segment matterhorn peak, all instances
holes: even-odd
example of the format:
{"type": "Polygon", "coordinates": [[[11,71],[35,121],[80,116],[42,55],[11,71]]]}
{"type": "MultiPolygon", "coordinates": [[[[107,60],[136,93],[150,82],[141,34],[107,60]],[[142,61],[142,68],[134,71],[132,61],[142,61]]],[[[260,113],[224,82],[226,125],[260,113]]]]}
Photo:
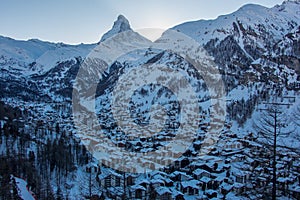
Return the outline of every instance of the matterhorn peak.
{"type": "Polygon", "coordinates": [[[129,31],[132,30],[130,26],[129,22],[123,15],[119,15],[113,25],[111,29],[103,35],[100,41],[101,42],[102,42],[108,38],[109,38],[117,34],[125,31],[129,31]]]}
{"type": "Polygon", "coordinates": [[[115,25],[116,23],[117,25],[119,21],[120,22],[129,26],[130,28],[129,22],[125,16],[121,15],[120,14],[117,18],[117,19],[114,24],[115,25]]]}

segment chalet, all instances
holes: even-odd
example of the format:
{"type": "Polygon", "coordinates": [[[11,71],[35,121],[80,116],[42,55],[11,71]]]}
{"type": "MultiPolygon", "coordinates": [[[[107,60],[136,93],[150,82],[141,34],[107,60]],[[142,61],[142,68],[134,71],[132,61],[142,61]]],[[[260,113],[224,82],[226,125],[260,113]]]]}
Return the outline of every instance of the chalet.
{"type": "Polygon", "coordinates": [[[206,192],[205,190],[205,194],[209,199],[216,198],[217,198],[217,192],[214,190],[207,190],[206,192]]]}
{"type": "Polygon", "coordinates": [[[174,167],[174,169],[179,169],[181,164],[179,160],[176,160],[173,165],[174,167]]]}
{"type": "Polygon", "coordinates": [[[254,164],[256,164],[257,167],[257,163],[255,163],[257,161],[247,156],[245,157],[245,161],[243,161],[252,167],[256,165],[254,164]]]}
{"type": "Polygon", "coordinates": [[[170,179],[169,178],[165,178],[164,181],[165,181],[165,185],[166,187],[170,187],[174,186],[174,182],[170,179]]]}
{"type": "Polygon", "coordinates": [[[110,171],[105,171],[105,172],[100,174],[99,176],[98,174],[98,180],[100,181],[100,185],[103,187],[107,188],[108,187],[119,187],[121,184],[122,175],[119,174],[115,172],[108,170],[110,171]]]}
{"type": "Polygon", "coordinates": [[[161,179],[154,179],[150,181],[152,186],[155,188],[157,188],[165,186],[165,182],[161,179]]]}
{"type": "Polygon", "coordinates": [[[198,181],[200,181],[200,185],[203,191],[205,191],[207,189],[211,189],[212,187],[212,179],[204,176],[205,177],[203,177],[198,181]]]}
{"type": "Polygon", "coordinates": [[[190,180],[188,181],[184,181],[180,183],[180,190],[183,194],[194,195],[198,195],[199,193],[199,188],[200,182],[196,180],[190,180]]]}
{"type": "Polygon", "coordinates": [[[136,177],[131,174],[127,174],[129,175],[126,175],[126,185],[131,186],[129,185],[134,185],[136,177]]]}
{"type": "Polygon", "coordinates": [[[198,168],[200,169],[196,169],[193,173],[194,177],[196,180],[200,180],[202,177],[206,177],[210,178],[211,177],[211,173],[208,172],[208,171],[198,168]]]}
{"type": "Polygon", "coordinates": [[[132,195],[133,199],[141,199],[146,196],[146,190],[147,192],[146,188],[140,185],[133,185],[135,186],[131,186],[132,195]]]}
{"type": "Polygon", "coordinates": [[[223,182],[220,186],[220,190],[221,194],[226,195],[227,194],[232,190],[233,186],[230,184],[223,182]]]}
{"type": "Polygon", "coordinates": [[[223,167],[224,170],[228,170],[232,167],[231,166],[230,164],[227,164],[223,165],[223,167]]]}
{"type": "Polygon", "coordinates": [[[142,179],[138,181],[136,181],[136,185],[138,185],[142,186],[147,189],[148,189],[148,188],[150,184],[150,182],[146,179],[142,179]]]}
{"type": "Polygon", "coordinates": [[[226,177],[226,172],[223,173],[223,174],[216,177],[213,181],[213,186],[212,184],[213,188],[212,186],[213,189],[218,189],[220,185],[224,182],[224,180],[226,177]]]}
{"type": "Polygon", "coordinates": [[[180,168],[183,168],[190,164],[190,162],[188,158],[183,158],[180,162],[180,168]]]}
{"type": "Polygon", "coordinates": [[[212,172],[213,172],[216,167],[215,168],[215,163],[207,163],[205,164],[204,164],[200,166],[199,165],[199,169],[202,169],[206,171],[211,173],[212,172]]]}
{"type": "Polygon", "coordinates": [[[192,177],[183,172],[176,171],[174,172],[171,174],[170,173],[170,178],[174,181],[179,181],[179,182],[183,181],[187,181],[192,179],[192,177]]]}
{"type": "Polygon", "coordinates": [[[154,199],[161,200],[167,200],[172,199],[172,191],[167,187],[157,187],[159,188],[155,188],[155,192],[156,198],[154,199]]]}
{"type": "Polygon", "coordinates": [[[200,142],[204,139],[200,139],[200,140],[195,141],[193,144],[194,149],[197,151],[198,151],[202,148],[201,147],[202,142],[200,142]]]}
{"type": "Polygon", "coordinates": [[[233,191],[234,191],[238,194],[243,193],[244,192],[246,188],[245,184],[243,184],[235,182],[233,185],[233,191]]]}
{"type": "Polygon", "coordinates": [[[170,189],[172,193],[172,199],[177,200],[184,200],[185,198],[184,199],[184,194],[179,191],[178,190],[174,188],[170,188],[170,189]]]}
{"type": "Polygon", "coordinates": [[[249,178],[249,173],[248,173],[241,171],[237,171],[233,172],[233,174],[234,178],[235,176],[235,181],[238,183],[245,184],[246,182],[249,178]]]}

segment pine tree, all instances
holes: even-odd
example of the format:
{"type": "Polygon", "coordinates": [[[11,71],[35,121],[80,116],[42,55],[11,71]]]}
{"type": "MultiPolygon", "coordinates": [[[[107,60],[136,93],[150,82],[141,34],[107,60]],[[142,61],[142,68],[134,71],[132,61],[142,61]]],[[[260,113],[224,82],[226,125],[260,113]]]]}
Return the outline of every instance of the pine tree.
{"type": "Polygon", "coordinates": [[[284,126],[286,126],[286,124],[284,124],[284,119],[282,115],[282,109],[281,109],[279,104],[275,103],[270,103],[264,111],[264,112],[260,119],[256,122],[255,121],[254,127],[257,131],[261,142],[272,154],[271,156],[272,162],[271,169],[272,167],[272,199],[274,200],[276,199],[277,187],[277,170],[276,166],[277,162],[277,157],[278,139],[279,137],[283,137],[287,136],[290,132],[284,132],[280,129],[284,126]]]}

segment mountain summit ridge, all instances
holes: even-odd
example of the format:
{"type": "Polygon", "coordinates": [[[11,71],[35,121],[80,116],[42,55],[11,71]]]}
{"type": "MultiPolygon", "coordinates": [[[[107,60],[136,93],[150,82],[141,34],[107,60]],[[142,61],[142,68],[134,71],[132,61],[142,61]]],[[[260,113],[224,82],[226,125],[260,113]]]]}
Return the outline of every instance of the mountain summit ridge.
{"type": "Polygon", "coordinates": [[[272,37],[277,40],[281,40],[284,35],[294,31],[299,25],[300,18],[298,13],[299,7],[299,1],[284,1],[281,5],[277,5],[271,8],[269,8],[255,4],[247,4],[241,7],[236,11],[232,13],[220,16],[215,19],[209,20],[200,20],[187,22],[177,25],[171,29],[181,32],[193,38],[201,44],[204,45],[212,39],[218,38],[219,40],[223,40],[229,35],[239,33],[240,35],[247,34],[258,35],[260,38],[265,37],[269,38],[272,37]],[[269,32],[269,36],[263,36],[264,32],[269,32]]]}
{"type": "Polygon", "coordinates": [[[123,15],[119,15],[113,25],[111,29],[103,35],[100,41],[101,42],[102,42],[111,37],[115,35],[116,34],[126,31],[132,31],[130,24],[127,18],[123,15]]]}

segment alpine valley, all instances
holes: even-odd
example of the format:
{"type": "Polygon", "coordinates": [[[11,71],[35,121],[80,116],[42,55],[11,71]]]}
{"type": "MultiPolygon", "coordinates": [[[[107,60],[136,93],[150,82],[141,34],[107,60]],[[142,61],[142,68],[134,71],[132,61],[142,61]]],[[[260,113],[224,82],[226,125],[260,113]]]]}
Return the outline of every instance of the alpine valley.
{"type": "MultiPolygon", "coordinates": [[[[288,0],[271,8],[250,4],[246,5],[231,14],[220,16],[216,19],[187,22],[176,26],[165,32],[153,44],[162,45],[167,41],[179,41],[171,32],[182,34],[195,41],[199,47],[199,53],[212,62],[222,78],[223,88],[225,93],[226,113],[220,133],[207,154],[199,157],[199,151],[206,146],[206,135],[211,134],[212,121],[218,119],[218,116],[211,117],[211,95],[206,80],[188,60],[174,51],[155,48],[151,48],[151,42],[133,30],[125,16],[119,15],[112,28],[95,44],[86,44],[74,45],[46,42],[35,39],[22,41],[0,36],[0,199],[6,200],[19,199],[182,199],[300,199],[300,26],[300,0],[288,0]],[[169,89],[159,84],[147,84],[134,91],[128,106],[133,122],[141,127],[148,125],[151,120],[150,110],[155,105],[160,105],[168,115],[161,130],[152,137],[131,137],[123,132],[113,115],[111,99],[115,88],[122,75],[142,65],[163,65],[182,74],[186,79],[198,98],[199,110],[199,119],[198,130],[193,133],[194,138],[187,150],[174,162],[159,169],[137,173],[137,166],[130,166],[132,173],[115,170],[110,163],[99,162],[88,148],[90,140],[79,132],[74,123],[74,118],[80,115],[80,119],[87,128],[91,126],[87,112],[77,113],[73,108],[74,96],[82,89],[87,90],[83,95],[87,100],[92,97],[89,86],[84,85],[78,86],[75,80],[82,64],[87,62],[90,54],[111,38],[126,31],[128,37],[122,41],[129,43],[150,43],[149,48],[141,48],[121,56],[103,71],[99,63],[94,63],[82,73],[89,79],[92,72],[101,74],[96,81],[95,107],[102,134],[106,136],[118,147],[130,152],[146,153],[160,149],[175,137],[180,125],[182,110],[176,95],[169,89]]],[[[157,162],[163,165],[166,158],[157,158],[157,162]]],[[[143,79],[144,74],[137,74],[137,79],[143,79]]]]}

